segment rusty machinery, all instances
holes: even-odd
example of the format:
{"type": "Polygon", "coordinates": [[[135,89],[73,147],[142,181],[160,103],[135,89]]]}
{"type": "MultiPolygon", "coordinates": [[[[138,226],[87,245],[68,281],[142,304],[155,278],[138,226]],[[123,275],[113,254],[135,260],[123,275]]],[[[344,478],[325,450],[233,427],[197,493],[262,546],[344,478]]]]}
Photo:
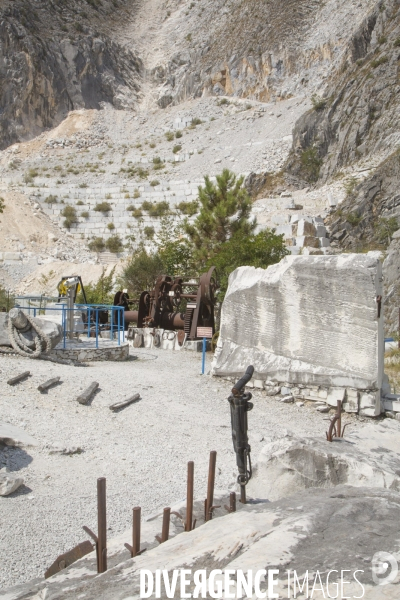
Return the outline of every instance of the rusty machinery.
{"type": "Polygon", "coordinates": [[[126,292],[117,292],[114,299],[114,305],[121,305],[125,306],[124,316],[126,325],[133,323],[140,328],[158,328],[169,330],[178,331],[178,339],[181,344],[185,336],[190,340],[198,339],[197,327],[210,327],[215,334],[214,308],[216,301],[215,295],[217,284],[215,266],[206,273],[202,274],[197,282],[186,281],[181,277],[174,278],[166,275],[159,276],[152,291],[143,291],[140,296],[138,311],[127,310],[130,301],[126,292]],[[182,305],[185,300],[186,306],[184,311],[182,305]]]}

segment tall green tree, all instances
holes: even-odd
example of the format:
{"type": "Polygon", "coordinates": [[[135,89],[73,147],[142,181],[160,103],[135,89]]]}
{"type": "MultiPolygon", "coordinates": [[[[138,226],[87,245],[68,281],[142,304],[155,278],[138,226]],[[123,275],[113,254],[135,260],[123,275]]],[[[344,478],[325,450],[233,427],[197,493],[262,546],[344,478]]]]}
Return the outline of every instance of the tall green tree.
{"type": "MultiPolygon", "coordinates": [[[[84,286],[87,302],[90,304],[101,304],[112,305],[114,296],[113,290],[115,281],[115,267],[113,267],[108,275],[106,273],[106,268],[103,267],[101,276],[99,278],[96,283],[90,283],[84,286]]],[[[84,303],[84,298],[81,290],[77,296],[77,303],[84,303]]]]}
{"type": "Polygon", "coordinates": [[[250,222],[251,200],[246,190],[243,186],[244,176],[237,178],[235,174],[225,168],[221,175],[216,176],[216,183],[212,182],[208,176],[204,177],[205,183],[204,187],[199,186],[199,192],[198,199],[201,205],[200,212],[193,224],[186,223],[185,230],[195,249],[195,258],[204,265],[213,255],[219,252],[221,245],[231,239],[233,235],[240,233],[244,236],[249,235],[255,230],[255,220],[250,222]]]}
{"type": "Polygon", "coordinates": [[[164,264],[158,252],[151,254],[142,246],[139,250],[135,252],[127,264],[123,271],[119,281],[121,289],[127,287],[129,295],[133,299],[139,297],[140,293],[145,290],[153,289],[156,278],[162,274],[167,274],[164,270],[164,264]]]}
{"type": "Polygon", "coordinates": [[[219,301],[223,301],[227,290],[229,275],[237,268],[241,266],[253,266],[259,268],[265,268],[280,261],[289,253],[284,244],[284,240],[282,235],[276,235],[272,230],[265,230],[255,234],[246,235],[240,231],[234,234],[228,241],[221,245],[219,252],[214,255],[208,262],[207,267],[215,266],[217,270],[219,285],[220,283],[219,301]]]}

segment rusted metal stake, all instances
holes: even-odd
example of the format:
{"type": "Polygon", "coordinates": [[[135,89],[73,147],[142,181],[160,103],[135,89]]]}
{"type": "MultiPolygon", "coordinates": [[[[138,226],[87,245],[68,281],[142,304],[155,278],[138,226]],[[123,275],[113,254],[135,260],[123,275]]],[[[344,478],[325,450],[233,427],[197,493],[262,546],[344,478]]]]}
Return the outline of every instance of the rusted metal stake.
{"type": "Polygon", "coordinates": [[[246,494],[246,487],[243,485],[241,485],[240,488],[240,494],[241,496],[240,501],[242,504],[246,504],[247,503],[246,494]]]}
{"type": "Polygon", "coordinates": [[[337,435],[338,438],[342,437],[341,422],[341,415],[342,403],[339,399],[337,402],[337,414],[338,418],[336,423],[337,435]]]}
{"type": "Polygon", "coordinates": [[[212,519],[212,513],[214,490],[216,465],[217,451],[211,451],[210,454],[209,466],[208,485],[207,492],[206,511],[205,520],[207,521],[212,519]]]}
{"type": "Polygon", "coordinates": [[[132,557],[137,556],[140,551],[141,524],[141,508],[136,506],[133,510],[133,526],[132,549],[132,557]]]}
{"type": "Polygon", "coordinates": [[[161,543],[165,542],[168,540],[169,536],[170,516],[171,510],[168,506],[168,508],[164,508],[163,515],[162,532],[161,539],[161,543]]]}
{"type": "Polygon", "coordinates": [[[106,509],[106,478],[99,478],[97,481],[97,491],[98,513],[98,551],[97,555],[98,563],[98,574],[107,571],[107,532],[106,509]]]}
{"type": "Polygon", "coordinates": [[[230,495],[230,512],[236,512],[236,494],[235,492],[231,492],[230,495]]]}
{"type": "Polygon", "coordinates": [[[187,497],[186,516],[185,531],[188,532],[192,530],[193,508],[194,472],[194,464],[193,460],[188,462],[187,483],[187,497]]]}
{"type": "Polygon", "coordinates": [[[125,543],[124,546],[128,549],[130,553],[132,558],[141,554],[144,550],[140,551],[140,538],[141,532],[140,534],[141,520],[141,508],[136,506],[133,510],[133,516],[132,539],[132,545],[125,543]]]}

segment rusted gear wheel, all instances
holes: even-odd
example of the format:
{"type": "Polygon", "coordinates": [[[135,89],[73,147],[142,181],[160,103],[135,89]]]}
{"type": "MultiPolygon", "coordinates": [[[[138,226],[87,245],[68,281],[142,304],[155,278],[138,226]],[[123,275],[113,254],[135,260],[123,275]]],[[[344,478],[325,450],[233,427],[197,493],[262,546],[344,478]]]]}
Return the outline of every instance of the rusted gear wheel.
{"type": "Polygon", "coordinates": [[[174,292],[174,296],[171,296],[171,302],[174,308],[178,309],[181,303],[182,286],[178,283],[176,283],[172,286],[171,291],[174,292]]]}
{"type": "Polygon", "coordinates": [[[214,306],[215,302],[215,293],[218,288],[217,279],[217,275],[215,267],[211,267],[207,273],[203,274],[200,278],[201,298],[203,302],[209,306],[214,306]]]}

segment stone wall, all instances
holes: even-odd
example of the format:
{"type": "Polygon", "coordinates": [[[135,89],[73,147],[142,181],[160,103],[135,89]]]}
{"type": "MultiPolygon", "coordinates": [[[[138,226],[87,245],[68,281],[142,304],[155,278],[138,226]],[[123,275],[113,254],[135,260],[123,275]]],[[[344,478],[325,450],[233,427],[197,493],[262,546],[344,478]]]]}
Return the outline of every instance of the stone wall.
{"type": "Polygon", "coordinates": [[[251,363],[256,368],[252,384],[260,388],[273,389],[298,396],[335,405],[337,400],[343,400],[345,410],[375,416],[381,413],[380,393],[383,381],[384,340],[383,333],[383,316],[378,317],[377,297],[382,295],[382,265],[374,252],[363,255],[309,256],[291,256],[265,270],[242,266],[231,274],[228,289],[222,309],[221,332],[212,368],[214,375],[230,378],[238,378],[251,363]]]}
{"type": "Polygon", "coordinates": [[[129,345],[127,341],[118,345],[115,343],[106,343],[99,340],[99,348],[95,347],[94,343],[88,344],[83,343],[79,345],[77,344],[69,344],[65,349],[60,346],[53,350],[50,354],[51,357],[64,359],[65,360],[76,360],[84,362],[99,361],[122,361],[127,359],[129,355],[129,345]]]}

